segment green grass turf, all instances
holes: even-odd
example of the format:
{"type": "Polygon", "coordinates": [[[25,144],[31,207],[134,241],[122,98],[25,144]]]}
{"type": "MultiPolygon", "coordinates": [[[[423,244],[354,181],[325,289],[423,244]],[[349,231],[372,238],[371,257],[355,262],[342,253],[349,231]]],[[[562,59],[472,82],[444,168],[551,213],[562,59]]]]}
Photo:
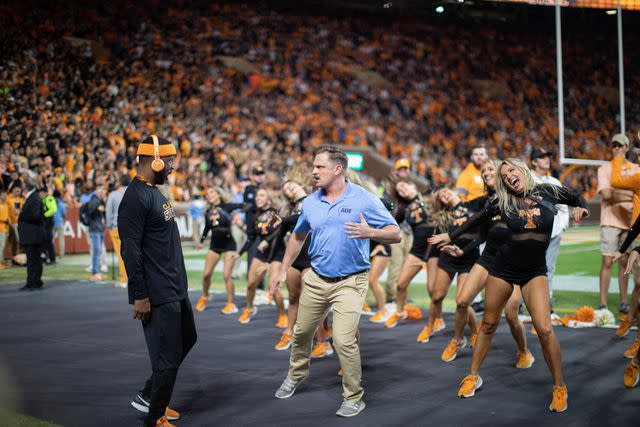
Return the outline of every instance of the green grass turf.
{"type": "MultiPolygon", "coordinates": [[[[599,243],[583,243],[571,245],[563,245],[560,250],[556,275],[563,275],[598,276],[600,265],[599,243]]],[[[560,313],[570,313],[585,305],[596,307],[600,304],[598,293],[555,290],[554,295],[554,309],[560,313]]],[[[53,267],[45,266],[43,277],[44,281],[57,279],[78,280],[88,280],[89,276],[84,270],[84,265],[59,265],[53,267]]],[[[21,266],[0,270],[0,285],[22,283],[26,274],[26,269],[21,266]]],[[[423,308],[429,305],[426,290],[426,284],[415,282],[409,288],[409,299],[423,308]]],[[[188,270],[189,289],[197,291],[201,288],[202,273],[198,270],[188,270]]],[[[215,272],[212,279],[212,287],[214,292],[223,292],[224,288],[221,273],[215,272]]],[[[455,306],[455,286],[452,286],[444,305],[445,310],[452,311],[455,306]]],[[[185,259],[190,260],[204,259],[205,255],[200,253],[190,253],[185,255],[185,259]]],[[[610,294],[608,303],[610,307],[618,307],[618,294],[610,294]]],[[[242,293],[247,279],[236,280],[236,290],[242,293]]],[[[373,295],[369,291],[368,302],[372,304],[374,302],[373,295]]],[[[111,279],[111,270],[105,276],[111,279]]],[[[615,267],[612,277],[617,274],[615,267]]]]}
{"type": "Polygon", "coordinates": [[[15,427],[61,427],[61,426],[17,413],[15,412],[0,408],[0,415],[1,425],[15,427]]]}

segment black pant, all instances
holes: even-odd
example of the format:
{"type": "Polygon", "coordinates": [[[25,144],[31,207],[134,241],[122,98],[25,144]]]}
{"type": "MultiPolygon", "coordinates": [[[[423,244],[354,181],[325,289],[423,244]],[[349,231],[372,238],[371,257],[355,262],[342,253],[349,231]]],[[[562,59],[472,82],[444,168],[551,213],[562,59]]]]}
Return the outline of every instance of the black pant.
{"type": "Polygon", "coordinates": [[[53,222],[45,222],[45,241],[42,248],[42,252],[46,254],[49,261],[52,262],[56,262],[56,258],[53,240],[53,222]]]}
{"type": "Polygon", "coordinates": [[[170,401],[178,370],[182,362],[197,340],[197,336],[192,308],[188,298],[152,307],[150,320],[143,325],[144,332],[152,367],[152,374],[141,393],[145,399],[150,402],[149,412],[145,422],[145,426],[155,426],[157,420],[163,416],[170,401]]]}
{"type": "Polygon", "coordinates": [[[27,259],[27,274],[26,287],[37,288],[44,286],[41,278],[43,270],[41,255],[41,245],[24,245],[27,259]]]}

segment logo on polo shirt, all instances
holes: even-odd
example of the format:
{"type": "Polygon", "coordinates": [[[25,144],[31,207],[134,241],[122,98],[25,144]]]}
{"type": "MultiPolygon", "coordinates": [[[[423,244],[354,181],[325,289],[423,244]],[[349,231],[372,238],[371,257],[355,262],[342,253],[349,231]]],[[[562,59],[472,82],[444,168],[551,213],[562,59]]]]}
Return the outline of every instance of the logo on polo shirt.
{"type": "Polygon", "coordinates": [[[348,208],[341,208],[340,211],[340,213],[350,214],[352,211],[352,209],[348,208]]]}
{"type": "Polygon", "coordinates": [[[163,205],[164,215],[165,221],[169,221],[175,217],[175,211],[173,207],[172,207],[170,203],[164,203],[163,205]]]}

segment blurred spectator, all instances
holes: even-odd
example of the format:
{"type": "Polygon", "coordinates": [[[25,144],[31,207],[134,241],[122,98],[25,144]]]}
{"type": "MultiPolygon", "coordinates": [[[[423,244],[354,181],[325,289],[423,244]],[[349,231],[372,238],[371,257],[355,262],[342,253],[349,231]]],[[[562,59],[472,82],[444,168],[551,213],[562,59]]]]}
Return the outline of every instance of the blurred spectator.
{"type": "Polygon", "coordinates": [[[106,204],[106,224],[109,229],[111,239],[119,261],[119,270],[120,280],[116,287],[122,288],[126,288],[128,281],[124,265],[121,254],[121,242],[118,231],[117,225],[118,215],[118,211],[123,195],[131,181],[131,178],[127,175],[122,175],[119,180],[117,188],[109,194],[106,204]]]}
{"type": "Polygon", "coordinates": [[[58,255],[61,260],[64,259],[65,253],[65,229],[66,209],[67,205],[63,199],[61,194],[56,187],[53,194],[57,204],[57,210],[53,216],[54,222],[53,233],[54,231],[54,240],[58,240],[58,255]]]}
{"type": "Polygon", "coordinates": [[[192,221],[192,235],[194,246],[198,249],[202,249],[202,245],[200,242],[200,237],[202,233],[204,226],[204,215],[206,204],[202,198],[200,194],[194,194],[193,199],[189,206],[189,213],[191,217],[192,221]]]}
{"type": "Polygon", "coordinates": [[[481,176],[480,169],[483,162],[488,159],[486,148],[483,146],[474,146],[471,151],[470,162],[464,170],[459,174],[455,187],[463,202],[472,200],[485,194],[486,190],[481,176]]]}
{"type": "Polygon", "coordinates": [[[104,191],[103,187],[97,187],[90,198],[87,202],[88,206],[88,211],[90,218],[89,232],[92,244],[92,253],[91,255],[92,263],[91,280],[104,280],[101,271],[101,255],[104,242],[105,220],[105,214],[104,191]]]}
{"type": "Polygon", "coordinates": [[[43,271],[41,253],[42,246],[45,240],[44,217],[44,207],[42,197],[46,194],[47,190],[42,183],[38,182],[38,188],[36,188],[36,182],[28,176],[25,180],[25,185],[27,190],[26,199],[19,214],[18,225],[19,238],[22,246],[25,248],[27,261],[27,273],[26,284],[20,290],[34,290],[43,288],[42,275],[43,271]]]}
{"type": "Polygon", "coordinates": [[[14,181],[12,185],[8,197],[7,195],[6,203],[8,208],[11,245],[11,258],[18,254],[20,243],[18,229],[18,219],[25,199],[22,196],[22,184],[18,181],[14,181]]]}
{"type": "Polygon", "coordinates": [[[53,194],[53,185],[46,186],[47,194],[43,197],[45,224],[45,240],[43,244],[43,251],[46,255],[48,264],[56,265],[56,258],[53,240],[54,216],[57,211],[57,202],[53,194]]]}
{"type": "Polygon", "coordinates": [[[8,206],[6,202],[7,194],[4,189],[0,189],[0,268],[5,268],[7,266],[4,261],[6,243],[8,238],[9,230],[9,211],[8,206]]]}

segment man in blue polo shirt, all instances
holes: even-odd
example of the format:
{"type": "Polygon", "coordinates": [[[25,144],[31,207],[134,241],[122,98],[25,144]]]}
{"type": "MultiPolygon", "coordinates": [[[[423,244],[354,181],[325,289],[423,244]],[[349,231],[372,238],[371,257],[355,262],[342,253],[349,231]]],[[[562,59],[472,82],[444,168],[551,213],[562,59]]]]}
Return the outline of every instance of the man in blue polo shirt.
{"type": "Polygon", "coordinates": [[[368,290],[369,251],[370,239],[383,243],[397,243],[401,240],[399,226],[379,199],[362,188],[346,180],[347,160],[346,154],[336,147],[324,145],[317,149],[313,164],[313,179],[318,190],[303,201],[301,214],[288,245],[279,273],[273,276],[271,287],[272,292],[286,280],[286,272],[299,253],[309,232],[311,236],[309,251],[312,268],[303,278],[305,285],[300,299],[297,320],[295,325],[288,375],[276,393],[276,397],[284,399],[292,396],[300,382],[308,376],[313,335],[329,309],[333,306],[333,340],[343,371],[343,402],[336,414],[345,417],[357,416],[364,408],[360,354],[356,334],[361,311],[368,290]]]}

